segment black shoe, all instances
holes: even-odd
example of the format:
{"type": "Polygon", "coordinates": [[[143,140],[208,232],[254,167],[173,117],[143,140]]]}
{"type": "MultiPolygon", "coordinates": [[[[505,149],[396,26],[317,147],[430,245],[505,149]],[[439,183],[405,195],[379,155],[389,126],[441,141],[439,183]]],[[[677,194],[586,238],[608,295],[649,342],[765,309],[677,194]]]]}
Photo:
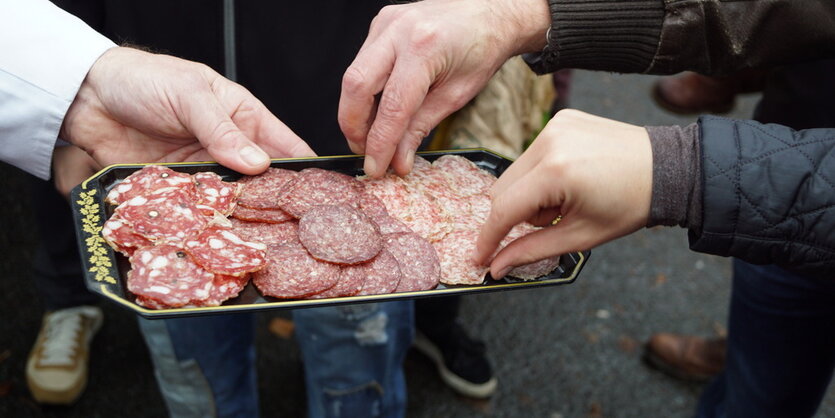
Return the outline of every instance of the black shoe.
{"type": "Polygon", "coordinates": [[[495,393],[497,386],[497,380],[493,375],[490,364],[485,355],[486,349],[484,343],[471,339],[457,323],[445,338],[430,339],[420,331],[416,331],[415,341],[413,345],[417,350],[431,359],[436,365],[441,378],[444,382],[459,394],[475,398],[487,398],[495,393]]]}

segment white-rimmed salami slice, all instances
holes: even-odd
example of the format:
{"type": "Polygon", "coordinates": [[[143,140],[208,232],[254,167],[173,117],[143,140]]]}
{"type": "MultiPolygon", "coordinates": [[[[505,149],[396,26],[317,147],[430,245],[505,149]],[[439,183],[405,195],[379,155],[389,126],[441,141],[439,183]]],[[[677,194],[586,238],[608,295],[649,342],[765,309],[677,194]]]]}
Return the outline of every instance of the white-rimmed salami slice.
{"type": "Polygon", "coordinates": [[[132,227],[117,214],[115,214],[104,223],[101,233],[104,239],[114,250],[118,251],[127,256],[131,256],[136,249],[152,245],[152,242],[140,235],[136,234],[132,227]]]}
{"type": "Polygon", "coordinates": [[[278,198],[279,205],[284,210],[299,219],[314,206],[345,204],[359,208],[359,200],[364,188],[363,184],[356,179],[341,173],[315,168],[308,168],[299,172],[299,176],[287,185],[278,198]]]}
{"type": "Polygon", "coordinates": [[[433,162],[433,166],[447,175],[450,184],[453,189],[463,196],[467,196],[475,194],[487,194],[496,180],[495,176],[486,171],[481,169],[471,161],[463,157],[455,155],[444,155],[433,162]]]}
{"type": "Polygon", "coordinates": [[[198,210],[193,202],[189,201],[179,194],[170,194],[164,193],[148,196],[137,196],[121,204],[115,211],[121,218],[131,226],[136,233],[154,242],[164,240],[181,240],[206,226],[209,219],[198,210]]]}
{"type": "MultiPolygon", "coordinates": [[[[224,216],[229,216],[235,210],[237,199],[242,187],[241,183],[232,183],[223,181],[221,177],[215,173],[211,172],[200,172],[193,175],[193,179],[198,197],[198,204],[209,208],[224,216]]],[[[213,216],[212,212],[204,213],[206,216],[213,216]]]]}
{"type": "Polygon", "coordinates": [[[363,267],[365,272],[365,278],[362,288],[358,294],[363,295],[385,294],[394,292],[400,282],[402,275],[399,262],[388,250],[384,249],[370,262],[359,266],[347,268],[358,268],[363,267]]]}
{"type": "Polygon", "coordinates": [[[182,189],[187,195],[196,199],[196,191],[190,175],[185,173],[179,173],[167,167],[159,165],[148,165],[130,175],[110,190],[106,198],[107,202],[118,205],[140,195],[149,195],[155,193],[161,189],[168,189],[173,188],[182,189]]]}
{"type": "Polygon", "coordinates": [[[433,244],[440,260],[441,272],[441,283],[453,285],[468,284],[483,284],[485,274],[489,269],[489,267],[476,265],[471,259],[474,255],[478,236],[477,230],[451,232],[440,241],[433,244]]]}
{"type": "Polygon", "coordinates": [[[241,206],[237,206],[232,214],[232,217],[238,219],[247,221],[269,223],[282,223],[296,219],[281,209],[257,209],[241,206]]]}
{"type": "Polygon", "coordinates": [[[262,174],[255,176],[245,176],[238,180],[238,183],[243,184],[243,189],[240,194],[238,200],[239,205],[251,208],[260,209],[278,209],[279,206],[276,198],[278,194],[287,184],[298,176],[298,172],[291,170],[276,168],[270,168],[262,174]]]}
{"type": "Polygon", "coordinates": [[[360,210],[348,205],[325,205],[315,206],[306,212],[299,221],[299,240],[313,257],[320,260],[338,264],[349,265],[361,263],[371,259],[379,253],[383,245],[379,229],[375,223],[360,210]]]}
{"type": "Polygon", "coordinates": [[[191,303],[207,299],[214,285],[214,274],[202,269],[180,246],[168,244],[163,244],[155,246],[137,249],[130,259],[132,269],[128,272],[127,283],[128,290],[140,297],[152,299],[168,307],[181,307],[191,303]]]}
{"type": "Polygon", "coordinates": [[[279,245],[272,245],[268,247],[269,264],[263,269],[253,274],[253,282],[263,295],[284,299],[292,299],[308,297],[324,291],[334,286],[338,280],[340,267],[333,264],[316,260],[300,244],[294,243],[279,245]]]}
{"type": "Polygon", "coordinates": [[[433,246],[425,239],[414,233],[401,233],[384,235],[385,247],[398,261],[402,275],[395,292],[426,290],[435,288],[439,282],[440,276],[440,266],[437,254],[433,246]]]}
{"type": "Polygon", "coordinates": [[[203,230],[198,234],[187,239],[184,246],[185,250],[193,257],[194,261],[210,272],[219,274],[239,276],[244,274],[262,269],[266,264],[266,245],[259,243],[246,241],[242,239],[228,228],[214,225],[203,230]]]}
{"type": "Polygon", "coordinates": [[[242,238],[248,241],[264,243],[265,245],[280,244],[291,242],[299,243],[298,234],[298,222],[286,222],[278,224],[272,224],[256,222],[251,222],[232,219],[232,227],[234,232],[242,238]]]}

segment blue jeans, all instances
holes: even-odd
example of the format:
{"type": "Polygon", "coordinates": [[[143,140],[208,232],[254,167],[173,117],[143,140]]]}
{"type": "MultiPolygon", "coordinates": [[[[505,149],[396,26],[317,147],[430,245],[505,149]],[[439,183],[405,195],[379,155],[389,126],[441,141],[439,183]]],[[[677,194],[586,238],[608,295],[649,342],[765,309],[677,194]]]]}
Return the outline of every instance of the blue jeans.
{"type": "Polygon", "coordinates": [[[775,266],[760,266],[734,260],[734,275],[729,318],[726,369],[704,390],[697,411],[697,417],[806,417],[814,415],[825,393],[835,366],[835,280],[817,280],[794,274],[775,266]]]}
{"type": "MultiPolygon", "coordinates": [[[[313,417],[401,417],[405,415],[406,394],[402,363],[413,336],[413,302],[389,302],[383,303],[307,309],[293,312],[296,336],[304,358],[308,403],[308,416],[313,417]]],[[[252,314],[229,315],[161,320],[138,320],[155,365],[156,377],[171,417],[255,417],[259,416],[254,341],[254,318],[252,314]]]]}

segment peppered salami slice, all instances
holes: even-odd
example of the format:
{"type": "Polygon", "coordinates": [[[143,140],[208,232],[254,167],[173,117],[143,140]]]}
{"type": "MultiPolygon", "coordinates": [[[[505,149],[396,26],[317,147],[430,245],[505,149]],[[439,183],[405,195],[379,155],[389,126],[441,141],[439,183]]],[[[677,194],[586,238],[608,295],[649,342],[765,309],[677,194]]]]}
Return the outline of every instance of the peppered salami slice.
{"type": "Polygon", "coordinates": [[[380,230],[380,234],[385,234],[401,232],[413,232],[407,225],[395,218],[389,215],[384,203],[370,192],[366,190],[360,200],[360,209],[376,223],[380,230]]]}
{"type": "Polygon", "coordinates": [[[475,230],[451,232],[438,242],[433,243],[440,261],[441,277],[441,283],[453,285],[468,284],[483,284],[485,274],[490,268],[477,265],[472,261],[479,232],[475,230]]]}
{"type": "Polygon", "coordinates": [[[296,218],[300,218],[313,207],[319,205],[332,205],[345,204],[355,207],[359,207],[359,200],[364,189],[363,184],[356,179],[341,173],[315,168],[308,168],[300,171],[298,177],[288,184],[278,197],[278,202],[281,208],[296,218]]]}
{"type": "MultiPolygon", "coordinates": [[[[198,204],[212,209],[223,216],[229,216],[234,211],[237,204],[237,199],[242,187],[241,183],[232,183],[223,181],[221,177],[215,173],[211,172],[200,172],[193,175],[192,177],[198,197],[198,204]]],[[[213,216],[211,212],[207,213],[203,212],[206,216],[213,216]]]]}
{"type": "Polygon", "coordinates": [[[240,194],[238,200],[238,205],[258,209],[278,209],[279,207],[276,197],[279,191],[298,176],[298,172],[291,170],[276,168],[270,168],[262,174],[255,176],[245,176],[238,180],[238,183],[243,184],[243,189],[240,194]]]}
{"type": "Polygon", "coordinates": [[[206,228],[196,235],[188,238],[185,242],[184,249],[193,257],[195,261],[205,269],[213,273],[238,276],[262,269],[266,264],[266,245],[259,243],[246,241],[242,239],[228,228],[213,225],[206,228]]]}
{"type": "Polygon", "coordinates": [[[363,268],[365,273],[365,278],[362,288],[358,294],[363,295],[385,294],[394,292],[397,288],[402,276],[399,262],[388,250],[384,249],[370,262],[359,266],[351,267],[346,267],[345,269],[363,268]]]}
{"type": "Polygon", "coordinates": [[[333,263],[349,265],[361,263],[371,259],[379,253],[383,245],[379,229],[375,223],[361,211],[349,205],[342,204],[338,205],[325,205],[315,206],[306,212],[299,221],[299,240],[312,256],[317,259],[333,263]]]}
{"type": "Polygon", "coordinates": [[[268,247],[268,254],[269,262],[267,267],[253,274],[253,282],[263,295],[284,299],[291,299],[308,297],[324,291],[334,286],[338,280],[340,268],[336,265],[314,259],[300,244],[293,243],[278,245],[272,245],[268,247]]]}
{"type": "Polygon", "coordinates": [[[296,219],[281,209],[257,209],[241,206],[237,206],[232,214],[232,217],[242,220],[267,223],[282,223],[296,219]]]}
{"type": "Polygon", "coordinates": [[[447,175],[448,180],[453,189],[463,196],[467,196],[475,194],[487,194],[496,180],[495,176],[480,168],[471,161],[463,157],[455,155],[444,155],[433,162],[433,166],[447,175]]]}
{"type": "Polygon", "coordinates": [[[182,189],[184,193],[196,199],[197,194],[190,174],[176,172],[167,167],[159,165],[148,165],[130,175],[110,190],[106,198],[107,202],[118,205],[131,199],[137,196],[154,194],[161,189],[169,189],[171,188],[182,189]]]}
{"type": "Polygon", "coordinates": [[[395,292],[426,290],[435,288],[439,282],[440,276],[440,265],[437,253],[432,245],[425,239],[414,233],[400,233],[384,235],[385,247],[398,261],[402,275],[395,292]]]}
{"type": "Polygon", "coordinates": [[[140,297],[152,299],[169,307],[182,307],[192,302],[207,299],[214,284],[214,274],[202,269],[180,246],[168,244],[161,244],[154,246],[141,248],[136,251],[130,259],[132,269],[128,272],[127,283],[128,290],[140,297]]]}
{"type": "Polygon", "coordinates": [[[265,245],[280,244],[291,242],[299,242],[298,235],[298,222],[286,222],[278,224],[273,224],[257,222],[251,222],[238,220],[233,218],[232,223],[233,231],[242,238],[248,241],[264,243],[265,245]]]}
{"type": "Polygon", "coordinates": [[[170,194],[163,193],[149,196],[137,196],[121,204],[115,211],[121,218],[131,226],[136,233],[154,242],[164,240],[182,240],[193,233],[205,227],[209,219],[199,211],[193,201],[189,201],[181,195],[176,193],[170,194]]]}
{"type": "Polygon", "coordinates": [[[104,223],[101,233],[104,239],[113,249],[129,257],[138,248],[152,245],[152,242],[140,235],[136,234],[132,227],[117,214],[115,214],[104,223]]]}

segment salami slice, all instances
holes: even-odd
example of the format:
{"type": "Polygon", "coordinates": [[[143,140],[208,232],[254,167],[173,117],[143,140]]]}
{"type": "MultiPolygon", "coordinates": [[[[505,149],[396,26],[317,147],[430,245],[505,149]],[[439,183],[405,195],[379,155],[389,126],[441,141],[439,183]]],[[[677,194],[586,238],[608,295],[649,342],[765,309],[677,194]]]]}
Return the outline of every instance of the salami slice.
{"type": "Polygon", "coordinates": [[[336,284],[332,287],[320,293],[310,296],[311,299],[319,299],[339,297],[350,296],[356,295],[361,289],[366,277],[366,264],[354,266],[345,266],[341,268],[336,284]]]}
{"type": "MultiPolygon", "coordinates": [[[[559,266],[560,260],[560,256],[554,256],[525,265],[514,267],[507,275],[513,277],[523,280],[532,280],[548,274],[554,270],[559,266]]],[[[500,248],[504,248],[515,240],[541,229],[530,224],[526,223],[515,225],[500,244],[500,248]]]]}
{"type": "Polygon", "coordinates": [[[213,273],[238,276],[262,269],[266,264],[266,248],[265,244],[245,241],[227,228],[214,225],[203,230],[198,234],[186,240],[184,248],[193,258],[195,262],[207,270],[213,273]]]}
{"type": "Polygon", "coordinates": [[[463,157],[455,155],[444,155],[433,162],[433,167],[442,171],[447,177],[452,188],[462,195],[467,196],[475,194],[489,194],[489,190],[495,182],[496,177],[486,171],[481,169],[471,161],[463,157]]]}
{"type": "Polygon", "coordinates": [[[418,190],[414,189],[409,189],[408,204],[407,208],[393,215],[409,227],[415,233],[429,241],[437,241],[443,238],[446,234],[452,230],[452,225],[448,214],[444,212],[436,201],[428,197],[418,190]]]}
{"type": "Polygon", "coordinates": [[[456,231],[447,235],[440,241],[433,244],[440,260],[441,275],[440,282],[446,284],[455,285],[466,284],[470,285],[483,283],[485,275],[490,267],[476,265],[472,260],[476,247],[478,231],[471,230],[469,231],[456,231]]]}
{"type": "Polygon", "coordinates": [[[278,201],[281,208],[296,218],[300,218],[314,206],[346,204],[358,208],[360,198],[364,189],[363,184],[356,179],[341,173],[315,168],[308,168],[301,171],[298,177],[288,184],[279,196],[278,201]]]}
{"type": "MultiPolygon", "coordinates": [[[[221,177],[215,173],[209,172],[201,172],[193,175],[193,179],[198,197],[198,204],[212,209],[223,216],[229,216],[235,209],[238,196],[240,193],[242,184],[238,183],[232,183],[223,181],[221,177]]],[[[206,216],[213,216],[211,212],[207,213],[203,212],[206,216]]]]}
{"type": "Polygon", "coordinates": [[[129,176],[110,190],[106,198],[107,202],[118,205],[140,195],[151,195],[162,189],[168,189],[172,188],[181,189],[191,197],[196,198],[197,195],[190,174],[176,172],[167,167],[159,165],[148,165],[129,176]]]}
{"type": "Polygon", "coordinates": [[[154,242],[164,240],[183,240],[189,235],[204,228],[209,220],[198,210],[193,202],[187,200],[180,194],[157,193],[149,197],[137,196],[122,204],[115,211],[121,218],[131,226],[136,233],[154,242]]]}
{"type": "Polygon", "coordinates": [[[140,235],[136,234],[132,227],[117,214],[115,214],[104,223],[101,233],[104,239],[113,249],[129,257],[138,248],[152,245],[152,242],[140,235]]]}
{"type": "Polygon", "coordinates": [[[402,275],[395,292],[402,292],[434,289],[440,281],[440,266],[438,256],[432,245],[425,239],[414,233],[399,233],[384,236],[385,248],[397,259],[402,275]]]}
{"type": "Polygon", "coordinates": [[[315,260],[300,244],[290,243],[279,245],[272,245],[268,247],[269,264],[263,269],[253,274],[253,282],[263,295],[284,299],[292,299],[308,297],[324,291],[334,286],[338,280],[340,268],[333,264],[315,260]]]}
{"type": "Polygon", "coordinates": [[[365,277],[362,288],[358,295],[364,295],[385,294],[394,292],[397,288],[402,276],[399,262],[388,250],[384,249],[371,262],[355,267],[347,267],[343,269],[357,269],[361,267],[364,269],[365,277]]]}
{"type": "Polygon", "coordinates": [[[251,208],[260,209],[278,209],[279,207],[276,197],[281,189],[298,176],[298,172],[291,170],[276,168],[271,168],[257,176],[245,176],[237,181],[243,185],[243,189],[240,194],[238,200],[239,205],[251,208]]]}
{"type": "Polygon", "coordinates": [[[395,218],[389,215],[384,203],[370,192],[366,190],[363,195],[360,201],[360,209],[375,222],[379,228],[381,234],[385,234],[401,232],[413,232],[407,225],[395,218]]]}
{"type": "Polygon", "coordinates": [[[362,211],[342,203],[341,205],[330,205],[316,206],[306,212],[299,221],[299,240],[315,259],[345,265],[357,264],[369,260],[378,254],[382,247],[382,239],[377,225],[366,215],[362,211]]]}
{"type": "Polygon", "coordinates": [[[194,301],[200,301],[208,298],[214,285],[214,275],[200,267],[180,246],[168,244],[163,244],[155,246],[139,248],[130,259],[132,269],[128,272],[127,281],[128,290],[140,297],[152,299],[169,307],[182,307],[194,301]]]}
{"type": "Polygon", "coordinates": [[[281,209],[257,209],[241,206],[237,206],[232,214],[232,217],[242,220],[267,223],[282,223],[296,219],[281,209]]]}
{"type": "Polygon", "coordinates": [[[194,302],[193,305],[199,307],[204,307],[219,306],[225,301],[238,296],[241,291],[246,287],[250,279],[250,275],[235,276],[215,274],[212,291],[207,299],[194,302]]]}
{"type": "Polygon", "coordinates": [[[233,219],[232,226],[234,232],[242,238],[248,241],[264,243],[265,245],[278,244],[282,244],[290,242],[294,242],[299,243],[298,234],[298,224],[295,222],[288,222],[277,224],[272,224],[256,222],[250,222],[233,219]]]}

